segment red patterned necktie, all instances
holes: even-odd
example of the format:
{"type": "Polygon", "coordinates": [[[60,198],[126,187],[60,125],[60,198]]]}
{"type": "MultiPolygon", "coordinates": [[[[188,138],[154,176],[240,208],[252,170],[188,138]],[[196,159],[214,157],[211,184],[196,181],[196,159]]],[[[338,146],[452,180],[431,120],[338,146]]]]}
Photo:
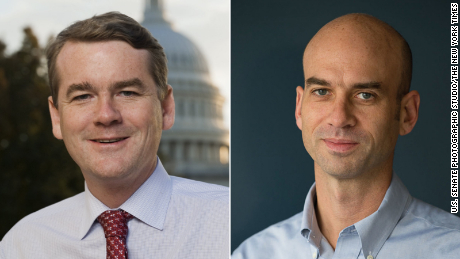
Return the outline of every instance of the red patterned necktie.
{"type": "Polygon", "coordinates": [[[120,209],[118,210],[108,210],[102,213],[102,214],[96,218],[103,228],[106,239],[107,259],[128,259],[128,256],[126,244],[126,238],[128,233],[128,229],[127,222],[134,217],[130,214],[120,209]]]}

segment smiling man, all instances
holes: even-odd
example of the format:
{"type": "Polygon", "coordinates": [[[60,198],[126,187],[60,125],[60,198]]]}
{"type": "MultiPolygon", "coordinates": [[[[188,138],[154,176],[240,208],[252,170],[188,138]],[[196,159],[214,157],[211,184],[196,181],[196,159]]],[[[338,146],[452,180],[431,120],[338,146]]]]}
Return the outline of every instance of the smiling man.
{"type": "Polygon", "coordinates": [[[315,181],[307,196],[303,212],[272,226],[248,239],[234,253],[232,258],[367,258],[456,258],[460,253],[460,222],[459,218],[412,197],[392,169],[395,146],[398,136],[408,134],[414,127],[418,117],[420,98],[418,91],[409,91],[412,71],[412,60],[410,48],[400,34],[387,24],[371,16],[363,14],[350,14],[335,19],[319,30],[306,47],[303,58],[305,87],[297,87],[295,116],[297,125],[301,130],[304,146],[314,161],[315,181]]]}
{"type": "Polygon", "coordinates": [[[52,96],[48,98],[54,137],[63,140],[69,153],[81,169],[85,180],[85,192],[43,209],[24,218],[9,231],[0,244],[0,258],[129,258],[223,258],[228,258],[228,240],[229,212],[228,188],[170,176],[166,172],[157,156],[162,131],[171,128],[174,123],[174,107],[173,90],[167,83],[166,58],[163,49],[147,30],[132,19],[119,13],[108,13],[73,24],[60,33],[47,51],[50,84],[52,96]]]}

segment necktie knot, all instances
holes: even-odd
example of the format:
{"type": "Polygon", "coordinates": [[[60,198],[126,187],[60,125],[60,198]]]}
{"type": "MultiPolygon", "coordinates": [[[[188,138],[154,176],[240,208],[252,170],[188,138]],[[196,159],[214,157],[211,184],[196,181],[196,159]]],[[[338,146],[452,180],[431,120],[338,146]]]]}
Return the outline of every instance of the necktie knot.
{"type": "Polygon", "coordinates": [[[103,228],[106,239],[107,249],[107,259],[118,258],[128,258],[126,244],[126,238],[128,233],[128,229],[127,222],[134,217],[130,214],[120,209],[118,210],[107,210],[97,217],[98,222],[100,223],[103,228]]]}
{"type": "Polygon", "coordinates": [[[97,219],[103,228],[104,232],[106,238],[111,237],[117,236],[119,237],[126,238],[128,230],[127,222],[134,217],[127,212],[120,209],[118,210],[108,210],[102,213],[97,219]]]}

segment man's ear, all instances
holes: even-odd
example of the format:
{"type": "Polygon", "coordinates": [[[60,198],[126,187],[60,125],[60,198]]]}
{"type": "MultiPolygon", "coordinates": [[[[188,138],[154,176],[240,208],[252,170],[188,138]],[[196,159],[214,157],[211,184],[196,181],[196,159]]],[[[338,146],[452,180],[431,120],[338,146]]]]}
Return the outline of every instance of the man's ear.
{"type": "Polygon", "coordinates": [[[399,128],[399,133],[401,136],[410,133],[414,127],[417,121],[418,117],[420,101],[420,96],[417,91],[413,90],[404,96],[401,101],[399,128]]]}
{"type": "Polygon", "coordinates": [[[304,91],[304,89],[300,86],[299,85],[296,89],[297,94],[296,97],[296,102],[295,115],[296,123],[299,129],[302,130],[302,120],[301,113],[302,99],[304,91]]]}
{"type": "Polygon", "coordinates": [[[49,108],[52,122],[53,134],[57,139],[62,139],[62,134],[60,126],[60,117],[59,112],[55,106],[53,100],[51,96],[49,96],[48,99],[49,108]]]}
{"type": "Polygon", "coordinates": [[[163,117],[163,130],[167,130],[171,128],[173,126],[175,119],[175,104],[173,94],[173,90],[172,88],[169,84],[167,87],[167,92],[161,104],[163,113],[162,115],[163,117]]]}

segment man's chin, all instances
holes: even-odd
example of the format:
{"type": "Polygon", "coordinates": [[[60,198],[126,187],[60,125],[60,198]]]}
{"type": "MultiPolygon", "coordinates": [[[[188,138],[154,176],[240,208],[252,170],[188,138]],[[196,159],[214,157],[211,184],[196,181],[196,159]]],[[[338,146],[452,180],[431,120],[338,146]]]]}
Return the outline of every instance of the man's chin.
{"type": "Polygon", "coordinates": [[[325,171],[328,175],[339,180],[353,179],[360,175],[360,172],[358,172],[354,170],[331,170],[329,171],[325,171]]]}
{"type": "Polygon", "coordinates": [[[123,166],[114,164],[110,164],[112,165],[105,165],[92,167],[91,169],[87,170],[86,171],[90,174],[92,178],[96,178],[102,180],[118,179],[123,178],[127,175],[128,175],[130,170],[127,170],[127,168],[123,166]]]}
{"type": "Polygon", "coordinates": [[[346,159],[341,158],[337,159],[324,159],[324,161],[318,161],[316,162],[323,172],[335,178],[340,179],[351,179],[356,177],[360,175],[362,171],[362,167],[360,162],[352,159],[346,159]]]}

